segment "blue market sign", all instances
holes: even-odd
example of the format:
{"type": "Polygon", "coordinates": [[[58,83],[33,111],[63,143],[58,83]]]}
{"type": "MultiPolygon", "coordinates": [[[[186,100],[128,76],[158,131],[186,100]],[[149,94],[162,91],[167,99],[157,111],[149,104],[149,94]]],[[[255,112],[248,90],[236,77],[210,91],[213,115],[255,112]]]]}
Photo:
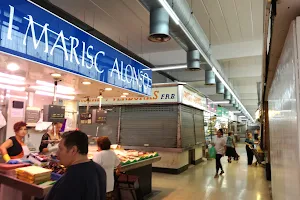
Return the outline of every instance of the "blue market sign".
{"type": "Polygon", "coordinates": [[[7,1],[1,0],[0,5],[0,28],[1,34],[0,51],[32,61],[88,78],[145,95],[151,95],[152,79],[152,71],[148,67],[119,51],[113,47],[64,20],[37,5],[32,2],[25,0],[9,0],[7,1]]]}

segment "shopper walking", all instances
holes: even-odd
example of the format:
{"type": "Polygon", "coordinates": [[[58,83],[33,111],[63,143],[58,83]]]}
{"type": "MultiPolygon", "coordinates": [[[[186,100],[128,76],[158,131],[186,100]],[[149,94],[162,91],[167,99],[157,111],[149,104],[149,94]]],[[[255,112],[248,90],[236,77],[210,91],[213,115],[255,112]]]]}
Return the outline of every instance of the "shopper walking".
{"type": "Polygon", "coordinates": [[[235,148],[235,144],[233,136],[233,132],[229,132],[228,135],[226,143],[226,155],[228,158],[228,163],[231,163],[231,159],[237,157],[236,154],[235,148]]]}
{"type": "Polygon", "coordinates": [[[218,178],[219,176],[219,170],[221,170],[220,175],[224,174],[224,171],[221,162],[221,158],[223,157],[226,150],[226,142],[224,138],[222,137],[223,135],[223,130],[221,129],[220,128],[217,132],[217,137],[215,141],[215,148],[217,153],[216,156],[216,171],[215,178],[218,178]]]}
{"type": "Polygon", "coordinates": [[[249,132],[245,141],[246,145],[246,149],[248,161],[248,165],[252,165],[253,161],[253,153],[252,149],[254,148],[254,141],[252,137],[252,134],[250,133],[249,132]]]}
{"type": "Polygon", "coordinates": [[[104,136],[102,136],[97,139],[98,151],[98,152],[94,154],[93,159],[93,161],[97,163],[103,167],[105,169],[107,177],[106,194],[107,199],[114,199],[113,191],[114,189],[114,171],[116,167],[116,175],[120,174],[120,170],[121,166],[120,164],[120,160],[116,154],[115,155],[114,151],[110,150],[111,142],[108,137],[104,136]]]}
{"type": "Polygon", "coordinates": [[[94,162],[89,160],[87,156],[88,150],[88,138],[86,134],[80,131],[71,131],[63,134],[59,146],[57,153],[58,158],[61,164],[67,167],[67,171],[54,185],[45,200],[106,200],[106,174],[103,168],[99,165],[94,162]]]}

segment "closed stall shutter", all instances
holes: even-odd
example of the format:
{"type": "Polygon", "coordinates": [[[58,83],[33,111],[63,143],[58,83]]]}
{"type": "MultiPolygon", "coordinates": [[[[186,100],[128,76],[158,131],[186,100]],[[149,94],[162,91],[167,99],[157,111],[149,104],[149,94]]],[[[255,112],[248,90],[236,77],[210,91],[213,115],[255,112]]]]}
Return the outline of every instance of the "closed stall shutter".
{"type": "Polygon", "coordinates": [[[195,144],[195,140],[194,123],[194,116],[193,118],[194,109],[187,106],[181,105],[181,143],[183,148],[185,147],[194,146],[195,144]]]}
{"type": "MultiPolygon", "coordinates": [[[[98,136],[108,136],[112,144],[116,144],[117,142],[118,127],[119,119],[119,107],[114,107],[107,112],[107,119],[106,124],[100,125],[102,124],[79,124],[79,126],[80,130],[86,133],[87,135],[96,136],[97,128],[98,126],[98,136]]],[[[81,107],[79,110],[80,113],[84,113],[86,112],[86,108],[85,107],[81,107]]],[[[91,107],[90,110],[94,109],[98,109],[98,107],[91,107]]]]}
{"type": "Polygon", "coordinates": [[[121,145],[128,146],[145,146],[156,147],[175,148],[177,143],[177,132],[178,110],[178,105],[147,105],[143,106],[122,106],[121,123],[121,132],[120,137],[121,145]]]}
{"type": "Polygon", "coordinates": [[[195,130],[196,144],[203,143],[205,142],[205,138],[204,125],[204,120],[203,111],[200,111],[202,112],[198,114],[198,113],[194,115],[195,130]]]}

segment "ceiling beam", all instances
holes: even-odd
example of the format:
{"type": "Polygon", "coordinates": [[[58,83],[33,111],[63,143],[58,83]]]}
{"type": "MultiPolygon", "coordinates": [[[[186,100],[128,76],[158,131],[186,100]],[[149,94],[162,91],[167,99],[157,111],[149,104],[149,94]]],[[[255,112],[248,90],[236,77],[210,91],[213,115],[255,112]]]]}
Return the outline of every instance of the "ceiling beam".
{"type": "Polygon", "coordinates": [[[261,56],[262,54],[263,40],[253,40],[255,41],[250,41],[238,43],[225,44],[221,45],[212,46],[212,53],[217,60],[230,59],[240,58],[245,57],[257,56],[261,56]]]}
{"type": "MultiPolygon", "coordinates": [[[[214,57],[218,60],[236,59],[237,58],[257,56],[262,56],[262,40],[256,40],[254,41],[245,42],[237,43],[227,44],[212,46],[212,53],[214,57]]],[[[168,51],[140,54],[139,56],[150,62],[155,65],[162,65],[181,64],[186,63],[186,52],[181,49],[179,50],[168,51]],[[171,58],[173,59],[168,59],[171,58]]]]}

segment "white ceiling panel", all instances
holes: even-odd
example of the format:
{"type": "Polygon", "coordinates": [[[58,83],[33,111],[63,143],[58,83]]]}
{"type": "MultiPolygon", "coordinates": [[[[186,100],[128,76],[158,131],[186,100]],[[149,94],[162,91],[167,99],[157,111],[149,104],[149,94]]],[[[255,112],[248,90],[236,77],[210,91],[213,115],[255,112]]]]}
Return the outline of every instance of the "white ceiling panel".
{"type": "Polygon", "coordinates": [[[192,0],[188,0],[188,2],[194,13],[194,15],[198,21],[205,33],[211,44],[219,44],[221,41],[217,32],[216,33],[216,28],[210,19],[210,14],[209,14],[207,9],[205,9],[204,5],[202,2],[202,0],[196,0],[198,1],[192,0]]]}
{"type": "Polygon", "coordinates": [[[263,40],[263,19],[263,14],[264,4],[262,0],[252,0],[252,10],[253,14],[254,32],[254,38],[257,39],[263,40]]]}
{"type": "Polygon", "coordinates": [[[232,0],[235,2],[237,10],[242,33],[242,37],[244,41],[249,40],[253,40],[253,28],[251,8],[251,0],[232,0]]]}
{"type": "Polygon", "coordinates": [[[204,7],[208,12],[213,24],[212,24],[216,30],[220,39],[222,43],[227,43],[231,42],[231,39],[229,33],[229,29],[228,29],[226,21],[223,15],[219,5],[218,0],[201,0],[201,3],[202,1],[204,7]],[[223,34],[218,34],[221,33],[223,34]]]}
{"type": "Polygon", "coordinates": [[[234,2],[233,1],[229,1],[219,0],[218,1],[220,4],[220,6],[225,18],[231,38],[231,41],[234,42],[240,42],[242,41],[241,28],[237,14],[236,10],[234,6],[234,2]]]}

